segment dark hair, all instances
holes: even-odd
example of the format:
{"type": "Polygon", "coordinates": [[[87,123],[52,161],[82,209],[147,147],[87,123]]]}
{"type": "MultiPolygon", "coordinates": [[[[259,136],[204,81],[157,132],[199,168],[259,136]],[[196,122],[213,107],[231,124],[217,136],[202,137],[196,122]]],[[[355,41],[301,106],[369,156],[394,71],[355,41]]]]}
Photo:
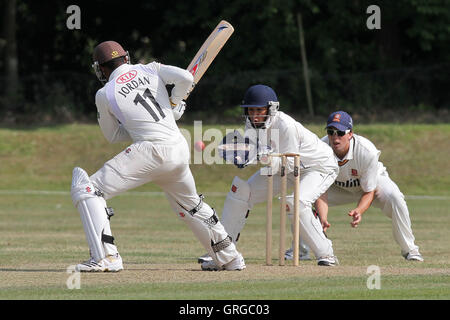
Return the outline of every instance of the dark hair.
{"type": "Polygon", "coordinates": [[[103,67],[110,69],[111,71],[114,70],[121,65],[127,62],[124,61],[125,56],[120,56],[122,57],[115,58],[106,62],[100,65],[103,67]]]}

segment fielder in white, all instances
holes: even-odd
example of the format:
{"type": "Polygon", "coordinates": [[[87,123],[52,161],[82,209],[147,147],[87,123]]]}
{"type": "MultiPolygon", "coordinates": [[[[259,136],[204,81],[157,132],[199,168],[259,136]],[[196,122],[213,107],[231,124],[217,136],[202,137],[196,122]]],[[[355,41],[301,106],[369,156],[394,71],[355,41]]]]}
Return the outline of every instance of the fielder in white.
{"type": "Polygon", "coordinates": [[[95,100],[98,111],[98,121],[105,138],[111,143],[122,141],[133,141],[124,151],[105,163],[103,167],[90,177],[83,169],[77,167],[73,171],[71,194],[74,205],[79,210],[91,256],[89,260],[76,266],[76,271],[119,271],[123,269],[122,259],[114,242],[110,226],[111,211],[106,204],[106,200],[126,191],[152,181],[163,189],[174,212],[187,224],[215,262],[218,270],[241,270],[245,268],[244,260],[220,222],[212,208],[197,193],[195,183],[189,167],[190,150],[175,121],[182,113],[184,109],[183,98],[192,84],[193,78],[189,72],[183,69],[154,62],[145,65],[141,64],[131,65],[128,53],[115,41],[106,41],[98,45],[94,51],[94,68],[99,79],[105,85],[97,92],[95,100]],[[166,89],[167,84],[174,84],[170,98],[166,89]],[[174,106],[178,112],[181,108],[181,113],[174,113],[174,106]]]}
{"type": "MultiPolygon", "coordinates": [[[[258,135],[257,139],[263,144],[270,146],[271,152],[284,153],[299,153],[301,162],[300,177],[300,233],[307,245],[311,248],[318,260],[318,265],[333,266],[339,263],[333,252],[332,243],[323,232],[320,220],[313,215],[312,206],[319,197],[331,186],[338,174],[338,165],[331,148],[290,116],[278,110],[279,104],[277,97],[272,88],[264,85],[256,85],[249,88],[245,94],[241,107],[245,109],[246,123],[244,136],[250,134],[255,142],[254,132],[258,135]]],[[[235,243],[238,239],[250,211],[255,204],[265,202],[267,198],[267,177],[259,170],[246,181],[235,177],[226,198],[221,218],[221,222],[235,243]]],[[[281,178],[279,173],[281,158],[274,157],[272,162],[273,174],[273,195],[279,194],[281,178]]],[[[288,187],[293,185],[293,174],[294,162],[293,158],[288,158],[286,169],[288,180],[288,187]]],[[[203,265],[215,263],[205,255],[198,259],[203,265]]]]}
{"type": "MultiPolygon", "coordinates": [[[[340,167],[339,174],[334,183],[322,197],[316,202],[316,208],[320,217],[325,231],[330,225],[328,221],[328,207],[356,202],[357,206],[347,214],[352,217],[351,227],[357,227],[361,221],[363,214],[372,204],[382,210],[392,221],[392,229],[394,238],[400,247],[402,256],[407,260],[416,261],[424,261],[415,242],[415,238],[412,231],[408,208],[403,195],[396,184],[391,180],[385,167],[379,160],[380,152],[370,140],[353,133],[353,121],[349,114],[343,111],[337,111],[330,115],[327,122],[327,135],[321,139],[330,145],[334,152],[340,167]]],[[[286,202],[292,201],[292,196],[286,202]]]]}

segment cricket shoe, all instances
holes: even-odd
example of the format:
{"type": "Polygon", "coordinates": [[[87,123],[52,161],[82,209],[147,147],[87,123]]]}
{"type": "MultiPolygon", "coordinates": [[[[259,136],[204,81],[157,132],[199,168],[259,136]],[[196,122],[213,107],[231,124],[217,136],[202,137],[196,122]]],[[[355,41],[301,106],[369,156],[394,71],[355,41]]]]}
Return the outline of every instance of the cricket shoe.
{"type": "Polygon", "coordinates": [[[201,267],[203,271],[220,271],[224,270],[229,271],[240,271],[246,268],[245,262],[243,256],[239,253],[237,257],[231,261],[221,267],[217,266],[217,264],[211,258],[211,261],[206,261],[201,264],[201,267]]]}
{"type": "Polygon", "coordinates": [[[403,255],[406,260],[411,261],[416,261],[423,262],[424,260],[421,254],[416,250],[417,251],[412,251],[408,253],[403,255]]]}
{"type": "MultiPolygon", "coordinates": [[[[309,251],[306,251],[300,250],[299,255],[299,259],[300,261],[304,261],[311,260],[309,253],[309,251]]],[[[286,249],[285,256],[285,260],[293,260],[293,249],[291,248],[287,250],[286,249]]]]}
{"type": "Polygon", "coordinates": [[[335,266],[339,265],[339,262],[336,256],[323,256],[325,257],[320,257],[318,260],[318,265],[321,266],[335,266]]]}
{"type": "Polygon", "coordinates": [[[92,256],[90,259],[84,262],[79,264],[75,266],[75,271],[80,272],[117,272],[123,270],[123,265],[121,256],[117,253],[113,255],[109,255],[97,262],[92,256]]]}
{"type": "Polygon", "coordinates": [[[200,263],[213,261],[212,257],[207,253],[199,257],[198,258],[197,262],[200,263]]]}

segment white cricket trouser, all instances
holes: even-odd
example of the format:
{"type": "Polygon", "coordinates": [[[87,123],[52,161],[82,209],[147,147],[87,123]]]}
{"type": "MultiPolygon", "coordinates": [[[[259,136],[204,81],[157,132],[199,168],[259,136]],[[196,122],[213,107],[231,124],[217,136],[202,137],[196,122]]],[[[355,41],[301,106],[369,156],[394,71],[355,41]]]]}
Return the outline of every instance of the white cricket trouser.
{"type": "Polygon", "coordinates": [[[173,210],[191,229],[219,266],[226,264],[238,256],[235,245],[228,240],[228,235],[220,222],[215,222],[214,212],[206,203],[202,202],[197,192],[194,179],[189,167],[190,151],[186,141],[181,135],[179,140],[172,144],[158,144],[147,141],[141,141],[133,143],[122,152],[105,163],[103,167],[90,177],[94,187],[103,193],[105,199],[109,199],[119,194],[149,182],[152,182],[162,188],[173,210]],[[192,214],[188,212],[197,207],[198,211],[192,214]]]}
{"type": "MultiPolygon", "coordinates": [[[[317,258],[325,257],[334,255],[331,240],[328,239],[324,233],[320,221],[313,215],[312,206],[319,197],[327,190],[337,177],[338,171],[338,167],[336,163],[335,167],[331,165],[327,168],[319,169],[305,169],[300,171],[300,203],[299,207],[300,229],[300,233],[304,242],[309,246],[317,258]]],[[[258,203],[266,202],[267,198],[267,176],[263,175],[258,170],[248,181],[251,189],[250,193],[249,208],[251,208],[258,203]]],[[[281,178],[279,175],[273,175],[273,193],[275,197],[280,192],[281,178]]],[[[293,186],[293,173],[288,173],[288,188],[293,186]]]]}
{"type": "MultiPolygon", "coordinates": [[[[392,219],[392,228],[394,238],[401,248],[402,254],[404,255],[412,251],[418,250],[418,246],[414,244],[415,239],[412,231],[410,218],[408,208],[403,195],[396,184],[391,180],[387,172],[386,172],[378,176],[377,181],[377,186],[375,192],[375,198],[372,204],[374,206],[381,209],[388,217],[392,219]]],[[[358,202],[363,192],[352,193],[333,185],[328,191],[328,206],[334,206],[358,202]]]]}

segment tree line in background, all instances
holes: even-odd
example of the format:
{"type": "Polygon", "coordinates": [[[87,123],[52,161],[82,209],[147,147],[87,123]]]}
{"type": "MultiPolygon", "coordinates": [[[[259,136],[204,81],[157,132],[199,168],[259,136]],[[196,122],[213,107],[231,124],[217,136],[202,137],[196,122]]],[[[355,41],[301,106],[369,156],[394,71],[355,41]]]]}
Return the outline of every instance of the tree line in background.
{"type": "Polygon", "coordinates": [[[116,40],[128,50],[134,63],[157,61],[182,67],[186,67],[207,36],[220,20],[225,19],[235,27],[234,33],[188,100],[190,116],[212,121],[236,119],[240,114],[238,106],[246,89],[254,83],[264,83],[273,87],[277,93],[283,110],[307,117],[312,114],[307,104],[299,35],[301,17],[314,115],[322,117],[338,108],[357,114],[372,116],[411,114],[416,117],[422,113],[432,113],[446,116],[450,107],[449,81],[450,77],[450,0],[408,0],[386,1],[354,0],[340,1],[286,0],[259,1],[249,0],[229,1],[207,0],[181,1],[143,1],[128,3],[121,1],[44,1],[0,0],[2,28],[0,38],[0,108],[1,122],[12,124],[94,120],[96,111],[94,103],[95,93],[101,86],[91,69],[93,47],[103,40],[116,40]],[[370,14],[365,10],[374,3],[381,9],[381,29],[369,29],[366,24],[370,14]],[[69,30],[66,24],[70,15],[66,8],[74,4],[80,8],[80,29],[69,30]]]}

